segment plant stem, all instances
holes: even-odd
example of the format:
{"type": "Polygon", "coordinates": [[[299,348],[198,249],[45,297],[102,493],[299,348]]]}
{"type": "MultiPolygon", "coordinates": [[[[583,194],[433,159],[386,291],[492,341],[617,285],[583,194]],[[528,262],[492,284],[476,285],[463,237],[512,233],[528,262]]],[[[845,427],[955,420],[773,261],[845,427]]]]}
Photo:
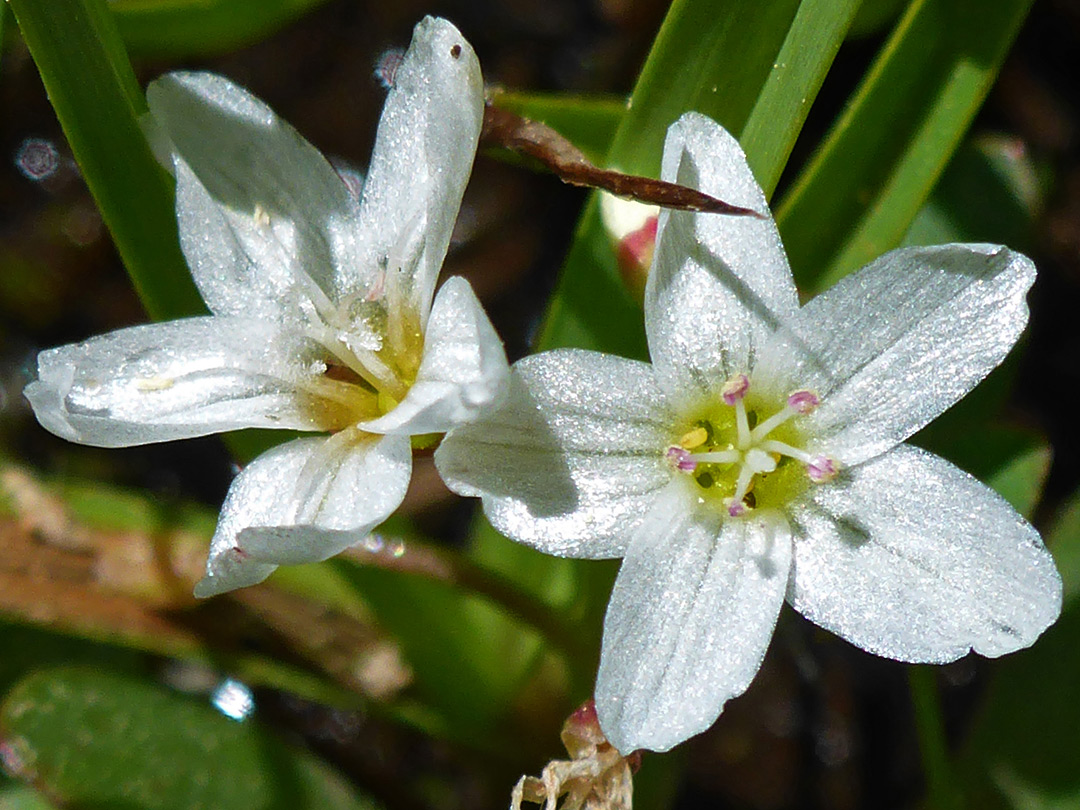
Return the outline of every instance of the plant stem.
{"type": "Polygon", "coordinates": [[[572,660],[587,653],[586,641],[550,605],[526,593],[510,580],[469,560],[461,554],[441,549],[414,539],[380,537],[377,545],[359,545],[348,548],[340,555],[356,563],[428,578],[472,592],[487,599],[534,629],[572,660]]]}
{"type": "Polygon", "coordinates": [[[929,806],[935,810],[959,810],[963,805],[957,788],[948,752],[936,676],[936,667],[916,665],[908,667],[908,679],[928,796],[929,806]]]}

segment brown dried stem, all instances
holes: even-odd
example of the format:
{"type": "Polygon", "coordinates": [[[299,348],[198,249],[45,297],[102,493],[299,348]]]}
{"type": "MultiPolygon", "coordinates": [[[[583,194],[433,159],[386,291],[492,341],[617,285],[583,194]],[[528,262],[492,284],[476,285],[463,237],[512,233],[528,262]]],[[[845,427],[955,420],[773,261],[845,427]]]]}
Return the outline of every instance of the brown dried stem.
{"type": "Polygon", "coordinates": [[[567,184],[600,189],[645,203],[673,209],[763,218],[763,214],[751,209],[730,204],[697,190],[673,183],[623,173],[597,167],[571,142],[551,127],[488,103],[485,110],[480,145],[500,147],[537,160],[567,184]]]}

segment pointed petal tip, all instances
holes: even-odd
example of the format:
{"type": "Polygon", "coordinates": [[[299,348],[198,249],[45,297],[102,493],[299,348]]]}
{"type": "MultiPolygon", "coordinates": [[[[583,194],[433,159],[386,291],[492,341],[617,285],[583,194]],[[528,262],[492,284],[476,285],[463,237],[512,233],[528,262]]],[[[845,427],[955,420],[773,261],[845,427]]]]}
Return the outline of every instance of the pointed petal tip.
{"type": "Polygon", "coordinates": [[[198,599],[206,599],[263,582],[274,572],[278,566],[239,559],[233,556],[225,557],[211,553],[207,565],[207,574],[194,586],[193,595],[198,599]]]}

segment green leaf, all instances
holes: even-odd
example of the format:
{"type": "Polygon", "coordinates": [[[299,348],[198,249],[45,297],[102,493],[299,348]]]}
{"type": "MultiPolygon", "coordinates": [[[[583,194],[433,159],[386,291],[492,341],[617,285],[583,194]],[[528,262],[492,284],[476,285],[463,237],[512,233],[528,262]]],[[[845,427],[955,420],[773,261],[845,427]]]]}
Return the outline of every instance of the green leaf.
{"type": "Polygon", "coordinates": [[[0,64],[2,64],[2,58],[5,48],[5,42],[4,37],[5,29],[5,25],[7,21],[8,10],[6,4],[4,6],[0,6],[0,64]]]}
{"type": "Polygon", "coordinates": [[[68,637],[45,630],[14,623],[5,617],[0,617],[0,635],[3,639],[4,652],[0,659],[0,694],[6,692],[9,687],[27,673],[40,668],[73,663],[135,674],[145,672],[146,657],[135,651],[68,637]]]}
{"type": "Polygon", "coordinates": [[[952,158],[928,201],[919,212],[903,240],[902,245],[929,245],[953,242],[987,242],[1005,244],[1022,251],[1029,247],[1034,219],[1043,206],[1047,191],[1025,149],[1015,139],[996,135],[982,135],[964,143],[952,158]]]}
{"type": "Polygon", "coordinates": [[[356,797],[342,778],[311,756],[283,745],[252,721],[234,722],[202,703],[130,677],[77,668],[61,668],[33,673],[13,688],[0,707],[0,730],[23,771],[51,793],[79,806],[139,808],[143,810],[167,810],[197,807],[252,810],[262,808],[340,810],[376,807],[373,801],[356,797]]]}
{"type": "Polygon", "coordinates": [[[50,803],[36,791],[29,787],[16,785],[0,789],[0,810],[53,810],[54,806],[50,803]]]}
{"type": "Polygon", "coordinates": [[[1012,807],[1026,810],[1080,807],[1080,770],[1077,766],[1077,730],[1080,726],[1080,517],[1080,491],[1072,496],[1047,535],[1048,545],[1054,555],[1065,586],[1065,598],[1062,616],[1032,647],[996,662],[984,704],[960,759],[970,807],[1012,807]]]}
{"type": "Polygon", "coordinates": [[[218,54],[238,49],[263,39],[312,10],[324,4],[327,0],[112,0],[110,6],[115,15],[118,29],[129,50],[136,55],[171,59],[218,54]]]}
{"type": "Polygon", "coordinates": [[[814,157],[799,176],[777,211],[777,219],[799,285],[807,291],[821,291],[846,274],[899,244],[926,199],[983,100],[1018,29],[1029,9],[1032,0],[914,0],[814,157]]]}
{"type": "Polygon", "coordinates": [[[744,126],[737,132],[756,177],[769,198],[775,188],[807,115],[859,6],[862,0],[803,0],[792,22],[777,57],[762,86],[756,102],[744,126]]]}
{"type": "Polygon", "coordinates": [[[1047,533],[1047,544],[1053,554],[1063,581],[1063,590],[1066,609],[1074,609],[1080,602],[1080,491],[1077,491],[1064,505],[1059,511],[1056,519],[1047,533]]]}
{"type": "MultiPolygon", "coordinates": [[[[708,3],[677,0],[669,10],[614,137],[606,164],[628,172],[657,176],[667,127],[686,111],[697,110],[713,117],[741,138],[754,172],[767,190],[774,186],[812,102],[858,5],[857,0],[782,0],[770,3],[742,0],[708,3]]],[[[640,309],[620,278],[613,251],[601,224],[595,194],[584,211],[537,347],[576,346],[640,357],[645,355],[644,333],[640,309]]]]}
{"type": "Polygon", "coordinates": [[[457,739],[484,750],[496,744],[495,731],[508,712],[524,674],[522,670],[534,661],[540,640],[534,631],[514,620],[487,601],[449,584],[396,571],[365,567],[341,558],[332,562],[356,586],[374,610],[381,624],[398,640],[413,671],[424,702],[437,708],[445,723],[445,730],[457,739]]]}
{"type": "Polygon", "coordinates": [[[893,23],[901,12],[908,0],[864,0],[861,5],[848,32],[849,39],[856,39],[875,35],[881,32],[888,26],[893,23]]]}
{"type": "Polygon", "coordinates": [[[79,166],[144,305],[153,318],[170,318],[205,311],[179,249],[171,179],[155,160],[136,120],[147,108],[105,0],[10,0],[10,5],[79,166]]]}

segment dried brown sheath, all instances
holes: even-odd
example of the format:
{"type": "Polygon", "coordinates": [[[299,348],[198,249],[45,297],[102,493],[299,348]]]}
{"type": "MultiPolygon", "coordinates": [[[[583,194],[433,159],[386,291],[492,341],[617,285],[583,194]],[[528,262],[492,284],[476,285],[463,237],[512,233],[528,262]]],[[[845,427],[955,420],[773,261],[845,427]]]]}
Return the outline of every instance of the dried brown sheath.
{"type": "Polygon", "coordinates": [[[762,217],[757,211],[727,203],[697,190],[676,184],[599,168],[592,164],[580,149],[552,128],[487,103],[480,140],[481,145],[501,147],[537,160],[566,183],[577,186],[597,188],[642,202],[674,209],[745,216],[762,217]]]}

